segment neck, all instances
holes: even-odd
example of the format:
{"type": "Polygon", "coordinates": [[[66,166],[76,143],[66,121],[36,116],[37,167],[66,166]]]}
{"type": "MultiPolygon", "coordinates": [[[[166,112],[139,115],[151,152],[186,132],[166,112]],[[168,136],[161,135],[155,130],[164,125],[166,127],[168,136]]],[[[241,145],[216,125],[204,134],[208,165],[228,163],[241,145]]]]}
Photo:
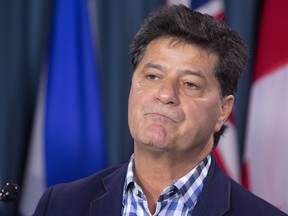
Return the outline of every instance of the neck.
{"type": "Polygon", "coordinates": [[[150,212],[154,213],[156,208],[156,204],[159,196],[165,188],[171,185],[171,184],[185,175],[195,167],[209,154],[211,150],[200,153],[193,155],[187,153],[187,152],[179,154],[172,152],[172,153],[160,151],[155,151],[144,149],[139,149],[135,144],[134,153],[134,173],[135,179],[142,189],[147,199],[150,212]]]}
{"type": "Polygon", "coordinates": [[[161,187],[161,191],[171,184],[176,180],[180,178],[186,174],[199,164],[212,150],[212,146],[209,145],[202,149],[198,150],[184,151],[178,152],[174,150],[172,151],[159,150],[152,149],[144,145],[140,145],[134,144],[134,156],[136,177],[155,183],[159,182],[159,184],[164,185],[161,187]]]}

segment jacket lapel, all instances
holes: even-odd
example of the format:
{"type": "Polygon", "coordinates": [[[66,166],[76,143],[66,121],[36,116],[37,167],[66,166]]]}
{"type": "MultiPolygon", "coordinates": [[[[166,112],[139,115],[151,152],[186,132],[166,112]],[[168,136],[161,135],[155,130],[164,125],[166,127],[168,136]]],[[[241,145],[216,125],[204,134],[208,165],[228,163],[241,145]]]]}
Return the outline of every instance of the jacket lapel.
{"type": "Polygon", "coordinates": [[[114,172],[108,176],[103,178],[102,180],[102,184],[98,192],[97,190],[96,199],[91,202],[91,205],[90,216],[107,216],[105,215],[113,216],[117,216],[121,215],[122,205],[122,196],[123,190],[126,174],[127,166],[128,164],[122,166],[114,172]]]}
{"type": "Polygon", "coordinates": [[[230,180],[226,174],[220,169],[212,154],[212,161],[211,166],[204,184],[203,190],[193,211],[193,216],[220,216],[229,211],[230,209],[231,185],[230,180]]]}

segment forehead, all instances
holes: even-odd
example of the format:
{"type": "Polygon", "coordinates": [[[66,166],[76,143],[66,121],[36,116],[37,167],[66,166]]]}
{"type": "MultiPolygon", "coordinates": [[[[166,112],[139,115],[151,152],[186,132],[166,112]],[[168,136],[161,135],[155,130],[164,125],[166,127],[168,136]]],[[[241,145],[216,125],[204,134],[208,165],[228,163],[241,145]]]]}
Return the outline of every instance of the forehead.
{"type": "Polygon", "coordinates": [[[210,72],[213,73],[216,65],[218,61],[218,58],[216,54],[208,52],[208,51],[194,44],[188,43],[182,40],[176,40],[173,38],[161,38],[153,40],[149,43],[147,47],[143,57],[140,62],[138,66],[143,67],[150,65],[158,65],[162,68],[172,69],[177,69],[183,71],[200,71],[208,73],[210,72]]]}

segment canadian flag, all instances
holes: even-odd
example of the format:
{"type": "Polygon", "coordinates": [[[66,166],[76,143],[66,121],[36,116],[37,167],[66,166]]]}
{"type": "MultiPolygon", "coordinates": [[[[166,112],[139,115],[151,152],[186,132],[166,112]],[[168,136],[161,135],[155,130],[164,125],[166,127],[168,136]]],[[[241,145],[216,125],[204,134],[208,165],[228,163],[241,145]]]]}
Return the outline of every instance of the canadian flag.
{"type": "Polygon", "coordinates": [[[261,23],[259,34],[255,68],[250,98],[247,130],[246,137],[244,172],[243,177],[245,186],[253,192],[282,210],[288,213],[288,170],[287,166],[288,144],[288,0],[265,0],[263,7],[261,23]]]}
{"type": "MultiPolygon", "coordinates": [[[[239,150],[237,134],[237,131],[235,127],[233,113],[232,113],[229,118],[227,122],[228,128],[220,139],[219,143],[216,149],[212,150],[218,163],[225,172],[232,178],[236,181],[240,183],[241,180],[240,175],[240,167],[239,150]]],[[[224,17],[224,4],[223,0],[208,0],[204,1],[198,0],[167,0],[167,4],[171,5],[172,4],[183,4],[202,13],[209,14],[223,21],[224,17]]]]}

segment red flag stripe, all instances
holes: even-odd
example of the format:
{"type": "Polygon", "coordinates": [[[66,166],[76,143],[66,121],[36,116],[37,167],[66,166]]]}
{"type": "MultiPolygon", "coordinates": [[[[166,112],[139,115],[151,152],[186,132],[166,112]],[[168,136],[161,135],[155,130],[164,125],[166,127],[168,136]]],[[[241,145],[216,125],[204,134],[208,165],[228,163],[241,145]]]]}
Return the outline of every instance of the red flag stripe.
{"type": "Polygon", "coordinates": [[[288,6],[288,0],[280,0],[274,1],[265,1],[263,8],[263,15],[261,21],[260,31],[259,33],[260,37],[258,41],[255,72],[254,77],[254,81],[255,81],[265,76],[269,73],[273,73],[275,71],[285,63],[288,62],[288,41],[287,34],[288,24],[287,20],[288,6]]]}

